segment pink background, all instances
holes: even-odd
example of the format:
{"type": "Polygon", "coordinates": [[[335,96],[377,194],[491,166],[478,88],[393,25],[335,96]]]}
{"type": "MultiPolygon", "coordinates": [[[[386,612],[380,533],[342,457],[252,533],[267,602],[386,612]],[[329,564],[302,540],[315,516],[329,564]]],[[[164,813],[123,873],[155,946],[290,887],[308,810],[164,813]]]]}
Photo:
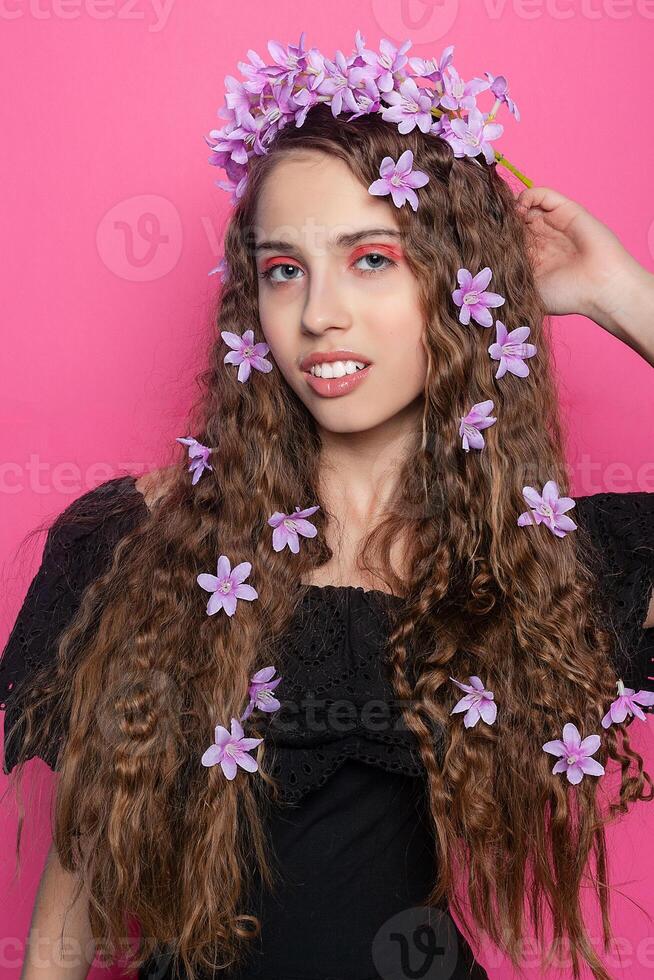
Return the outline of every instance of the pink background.
{"type": "MultiPolygon", "coordinates": [[[[193,379],[207,349],[207,306],[218,282],[206,274],[217,264],[229,197],[212,183],[224,174],[209,166],[203,135],[222,123],[214,116],[224,97],[224,81],[251,47],[268,60],[267,39],[297,43],[300,32],[330,57],[339,48],[350,55],[358,27],[372,49],[382,37],[413,40],[412,56],[437,57],[448,43],[456,43],[454,63],[465,78],[486,70],[506,74],[523,117],[519,125],[504,110],[502,151],[536,183],[551,186],[582,203],[617,233],[627,249],[651,271],[654,252],[654,201],[652,197],[651,58],[654,29],[654,0],[487,0],[483,2],[384,0],[304,5],[172,0],[163,10],[148,0],[5,0],[0,5],[1,58],[11,97],[3,101],[2,151],[10,156],[6,210],[4,376],[0,390],[2,454],[3,640],[7,636],[39,560],[42,538],[19,553],[22,536],[98,483],[127,472],[138,474],[168,462],[195,391],[193,379]]],[[[654,489],[652,371],[643,359],[587,319],[570,316],[556,321],[556,353],[570,438],[571,494],[654,489]]],[[[613,922],[623,960],[606,960],[612,976],[636,979],[654,975],[654,929],[651,924],[654,810],[641,805],[608,834],[614,875],[613,922]]],[[[35,760],[28,778],[37,794],[26,827],[26,864],[20,885],[12,881],[15,814],[11,796],[0,805],[0,828],[5,840],[0,886],[0,975],[18,979],[32,906],[49,839],[46,795],[51,773],[35,760]]],[[[650,771],[654,772],[651,719],[630,729],[650,771]]],[[[488,947],[478,953],[492,978],[514,976],[500,956],[488,947]]],[[[526,976],[540,975],[527,955],[526,976]]],[[[595,917],[589,914],[592,935],[598,937],[595,917]]]]}

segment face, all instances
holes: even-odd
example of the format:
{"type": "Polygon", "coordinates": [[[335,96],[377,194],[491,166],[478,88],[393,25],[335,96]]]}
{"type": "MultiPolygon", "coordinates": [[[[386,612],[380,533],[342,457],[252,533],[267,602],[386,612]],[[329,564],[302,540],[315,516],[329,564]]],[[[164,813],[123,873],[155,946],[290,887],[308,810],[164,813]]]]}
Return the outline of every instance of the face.
{"type": "Polygon", "coordinates": [[[295,153],[279,163],[260,194],[256,218],[256,255],[259,289],[259,314],[264,337],[277,368],[314,417],[319,427],[333,433],[363,432],[405,417],[410,422],[421,415],[427,360],[422,342],[423,318],[418,299],[418,283],[405,260],[393,201],[371,195],[342,161],[318,151],[295,153]],[[360,378],[340,377],[341,366],[333,366],[331,378],[313,378],[301,365],[306,355],[343,351],[341,360],[369,363],[360,378]]]}

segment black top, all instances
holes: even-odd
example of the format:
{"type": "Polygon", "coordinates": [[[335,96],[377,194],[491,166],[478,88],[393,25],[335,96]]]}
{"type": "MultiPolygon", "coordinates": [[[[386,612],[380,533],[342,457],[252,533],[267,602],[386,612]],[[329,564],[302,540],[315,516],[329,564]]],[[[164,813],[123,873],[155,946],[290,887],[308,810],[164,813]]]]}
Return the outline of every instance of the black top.
{"type": "MultiPolygon", "coordinates": [[[[283,707],[269,718],[268,734],[274,743],[274,773],[282,793],[268,828],[283,877],[274,894],[255,897],[263,930],[248,967],[238,979],[282,980],[371,980],[380,976],[486,977],[450,916],[421,907],[433,880],[434,840],[427,817],[422,764],[411,732],[407,730],[382,666],[389,606],[403,599],[353,586],[310,586],[284,642],[283,681],[277,692],[283,707]],[[430,956],[434,966],[424,970],[430,956]]],[[[53,527],[47,537],[41,565],[29,588],[0,663],[0,708],[6,707],[5,732],[14,721],[21,684],[37,666],[54,660],[57,638],[75,612],[87,585],[107,568],[117,541],[149,513],[131,475],[108,481],[69,505],[78,508],[86,499],[106,496],[109,505],[119,489],[134,495],[134,506],[91,527],[53,527]]],[[[635,492],[577,497],[573,519],[589,533],[610,624],[618,639],[616,668],[627,687],[654,689],[654,630],[642,629],[654,583],[654,494],[635,492]]],[[[140,970],[139,978],[169,977],[164,956],[140,970]]],[[[58,745],[55,740],[45,760],[54,769],[58,745]]],[[[5,774],[15,765],[15,750],[3,760],[5,774]]],[[[436,735],[438,754],[444,746],[436,735]]]]}

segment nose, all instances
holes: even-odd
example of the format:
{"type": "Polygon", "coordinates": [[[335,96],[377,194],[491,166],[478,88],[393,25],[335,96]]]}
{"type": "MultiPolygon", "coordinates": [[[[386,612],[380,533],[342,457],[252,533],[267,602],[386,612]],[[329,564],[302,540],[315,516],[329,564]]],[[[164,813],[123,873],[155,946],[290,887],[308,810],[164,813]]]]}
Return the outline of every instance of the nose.
{"type": "Polygon", "coordinates": [[[351,314],[343,286],[339,287],[338,274],[336,270],[324,269],[312,274],[302,315],[302,330],[310,334],[319,335],[330,328],[347,329],[353,323],[351,314]]]}

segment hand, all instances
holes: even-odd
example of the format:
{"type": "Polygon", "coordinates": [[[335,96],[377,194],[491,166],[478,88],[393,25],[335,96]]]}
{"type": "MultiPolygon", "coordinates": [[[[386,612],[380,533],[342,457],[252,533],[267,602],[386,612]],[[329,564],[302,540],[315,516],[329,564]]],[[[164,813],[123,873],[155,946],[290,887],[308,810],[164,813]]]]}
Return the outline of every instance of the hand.
{"type": "Polygon", "coordinates": [[[575,313],[589,316],[605,327],[608,318],[602,314],[613,309],[638,264],[611,230],[582,206],[553,189],[545,187],[534,187],[523,190],[516,201],[526,224],[536,283],[549,314],[560,315],[575,313]]]}
{"type": "Polygon", "coordinates": [[[538,187],[523,190],[516,201],[526,224],[536,283],[548,313],[556,315],[578,313],[589,317],[605,330],[629,346],[654,367],[654,275],[638,263],[622,245],[617,237],[610,229],[581,206],[553,189],[538,187]]]}

